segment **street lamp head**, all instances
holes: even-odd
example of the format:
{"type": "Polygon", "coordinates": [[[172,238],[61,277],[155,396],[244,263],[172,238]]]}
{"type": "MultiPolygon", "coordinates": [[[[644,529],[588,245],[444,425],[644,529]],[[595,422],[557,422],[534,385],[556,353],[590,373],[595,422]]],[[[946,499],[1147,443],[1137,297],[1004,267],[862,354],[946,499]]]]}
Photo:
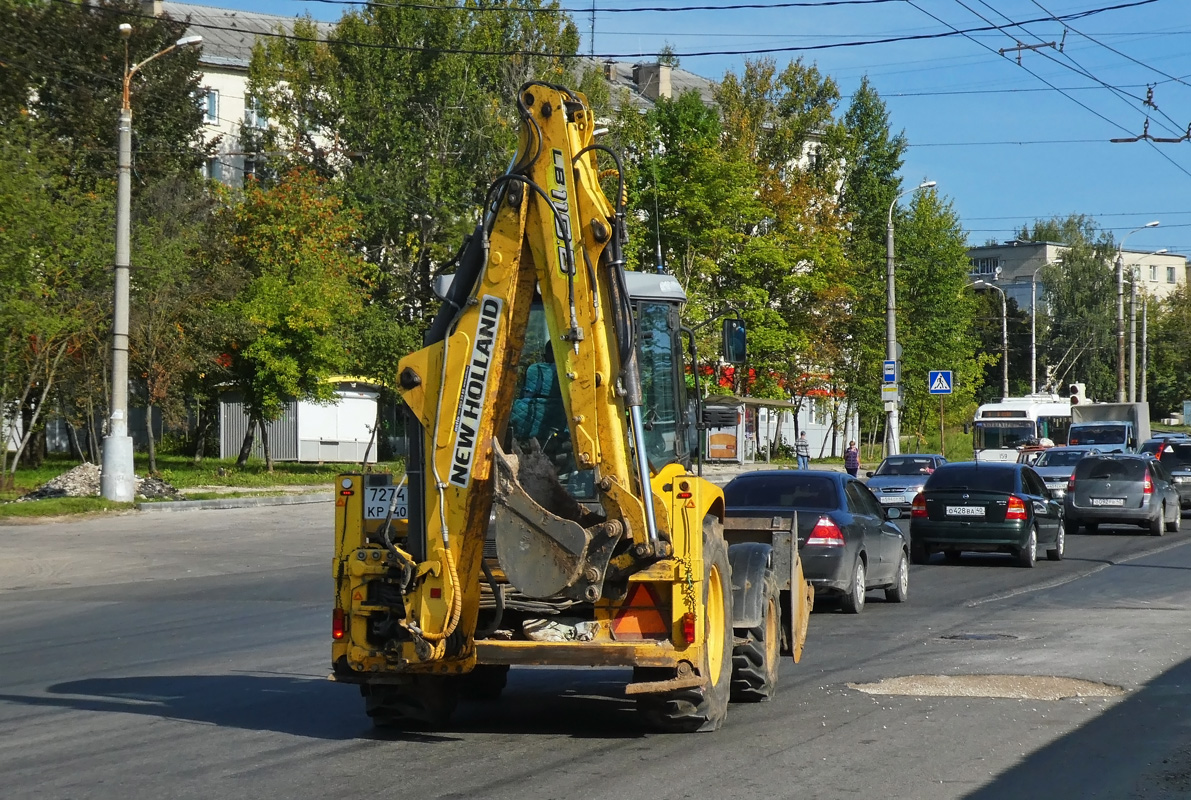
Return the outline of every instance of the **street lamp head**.
{"type": "Polygon", "coordinates": [[[937,181],[929,180],[930,181],[925,181],[919,184],[917,188],[920,189],[932,188],[937,185],[937,181]]]}
{"type": "Polygon", "coordinates": [[[1151,255],[1155,255],[1164,254],[1168,252],[1168,248],[1164,248],[1157,250],[1150,254],[1151,255]]]}
{"type": "Polygon", "coordinates": [[[128,23],[122,23],[118,26],[118,30],[122,38],[127,39],[131,36],[132,32],[132,25],[128,23]]]}
{"type": "Polygon", "coordinates": [[[1151,228],[1156,227],[1160,225],[1160,221],[1155,220],[1147,223],[1143,226],[1146,228],[1151,228]]]}
{"type": "Polygon", "coordinates": [[[200,35],[192,35],[183,37],[177,40],[175,44],[176,46],[180,47],[199,44],[203,41],[203,37],[200,35]]]}

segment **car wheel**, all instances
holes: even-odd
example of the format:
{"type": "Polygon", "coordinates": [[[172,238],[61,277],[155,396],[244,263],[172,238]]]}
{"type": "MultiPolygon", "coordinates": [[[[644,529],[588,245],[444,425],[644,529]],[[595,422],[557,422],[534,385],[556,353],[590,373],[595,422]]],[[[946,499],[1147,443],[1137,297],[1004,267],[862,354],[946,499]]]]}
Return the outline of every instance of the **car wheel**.
{"type": "Polygon", "coordinates": [[[1079,528],[1079,524],[1076,520],[1064,519],[1061,527],[1067,535],[1077,535],[1079,528]]]}
{"type": "Polygon", "coordinates": [[[1047,549],[1047,558],[1051,561],[1059,561],[1063,559],[1065,552],[1065,539],[1066,533],[1064,525],[1060,525],[1057,531],[1055,545],[1052,549],[1047,549]]]}
{"type": "Polygon", "coordinates": [[[847,613],[858,614],[863,610],[866,598],[866,572],[863,558],[858,555],[854,569],[852,582],[849,590],[842,600],[842,607],[847,613]]]}
{"type": "Polygon", "coordinates": [[[900,556],[898,566],[893,585],[885,589],[885,598],[887,602],[896,603],[902,603],[906,601],[908,596],[908,586],[909,580],[908,559],[906,554],[903,550],[900,556]]]}
{"type": "Polygon", "coordinates": [[[911,562],[917,565],[928,564],[930,557],[930,552],[923,543],[912,541],[910,547],[910,554],[911,562]]]}
{"type": "Polygon", "coordinates": [[[1029,536],[1025,545],[1018,550],[1016,561],[1020,567],[1031,568],[1035,566],[1037,554],[1037,536],[1036,529],[1032,527],[1029,532],[1029,536]]]}
{"type": "Polygon", "coordinates": [[[1158,516],[1148,521],[1148,531],[1153,536],[1162,536],[1164,531],[1166,514],[1166,507],[1164,503],[1161,508],[1158,516]]]}
{"type": "Polygon", "coordinates": [[[1176,533],[1180,532],[1181,526],[1182,514],[1180,508],[1171,521],[1166,524],[1166,531],[1176,533]]]}

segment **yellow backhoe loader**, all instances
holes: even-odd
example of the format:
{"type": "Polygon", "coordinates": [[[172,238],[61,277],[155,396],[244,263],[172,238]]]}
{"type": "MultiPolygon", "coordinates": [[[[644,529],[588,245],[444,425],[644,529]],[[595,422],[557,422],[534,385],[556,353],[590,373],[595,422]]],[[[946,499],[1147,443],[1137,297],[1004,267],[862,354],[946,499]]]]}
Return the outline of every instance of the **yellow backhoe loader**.
{"type": "MultiPolygon", "coordinates": [[[[814,591],[803,578],[795,540],[777,534],[728,547],[723,535],[724,494],[692,469],[703,419],[697,391],[688,399],[687,365],[696,363],[693,334],[679,322],[686,294],[672,275],[625,272],[621,252],[625,243],[623,166],[614,152],[594,141],[595,119],[583,95],[538,81],[521,87],[517,99],[522,124],[513,164],[489,189],[482,222],[463,248],[455,273],[438,287],[444,303],[425,334],[424,347],[401,360],[396,375],[406,410],[407,473],[399,484],[388,474],[343,474],[336,481],[332,679],[358,685],[376,725],[445,724],[458,699],[498,697],[512,665],[565,665],[633,668],[625,691],[654,726],[668,732],[715,730],[725,719],[729,700],[764,701],[775,691],[780,653],[800,656],[814,591]],[[601,178],[619,183],[614,204],[601,190],[601,178]]],[[[726,349],[743,350],[743,322],[730,319],[724,327],[726,349]]]]}

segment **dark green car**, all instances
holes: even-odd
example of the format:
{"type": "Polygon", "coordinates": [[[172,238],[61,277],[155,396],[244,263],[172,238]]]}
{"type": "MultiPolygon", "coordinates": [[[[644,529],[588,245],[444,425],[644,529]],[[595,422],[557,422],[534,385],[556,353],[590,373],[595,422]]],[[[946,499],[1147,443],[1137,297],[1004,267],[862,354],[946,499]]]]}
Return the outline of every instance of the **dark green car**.
{"type": "Polygon", "coordinates": [[[1027,464],[1000,462],[956,462],[942,465],[930,476],[912,504],[910,525],[911,559],[916,564],[926,564],[934,552],[942,552],[949,561],[957,561],[963,551],[1008,553],[1023,567],[1034,567],[1039,547],[1044,547],[1050,561],[1063,559],[1065,544],[1062,505],[1051,496],[1040,476],[1027,464]]]}

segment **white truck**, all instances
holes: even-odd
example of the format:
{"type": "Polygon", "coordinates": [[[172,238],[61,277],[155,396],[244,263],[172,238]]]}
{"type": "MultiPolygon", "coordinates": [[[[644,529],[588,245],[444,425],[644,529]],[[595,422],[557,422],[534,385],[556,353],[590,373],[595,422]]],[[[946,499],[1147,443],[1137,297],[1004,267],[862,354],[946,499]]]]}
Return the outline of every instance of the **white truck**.
{"type": "Polygon", "coordinates": [[[1102,453],[1123,452],[1135,452],[1151,436],[1148,403],[1082,403],[1071,406],[1071,424],[1066,445],[1090,450],[1094,449],[1102,453]]]}

